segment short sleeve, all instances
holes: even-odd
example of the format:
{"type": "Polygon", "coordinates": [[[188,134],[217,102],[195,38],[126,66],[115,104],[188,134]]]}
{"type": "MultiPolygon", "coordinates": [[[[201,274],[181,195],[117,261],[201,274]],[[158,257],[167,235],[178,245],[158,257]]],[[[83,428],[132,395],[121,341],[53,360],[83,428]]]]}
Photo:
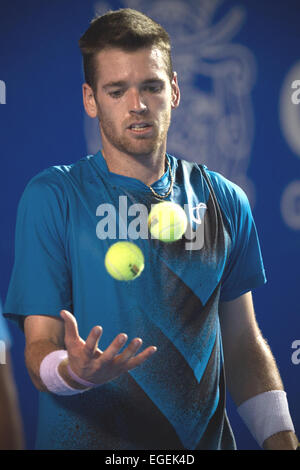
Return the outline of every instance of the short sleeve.
{"type": "Polygon", "coordinates": [[[68,265],[65,246],[66,238],[66,225],[67,203],[65,194],[60,185],[56,183],[52,175],[43,172],[32,180],[26,187],[19,204],[17,216],[15,240],[15,258],[3,314],[16,321],[22,329],[24,317],[30,315],[41,315],[58,316],[61,309],[71,309],[71,278],[68,265]]]}
{"type": "Polygon", "coordinates": [[[226,224],[230,231],[231,243],[230,253],[223,273],[221,286],[220,301],[230,301],[257,287],[266,283],[266,278],[262,255],[257,231],[248,199],[244,191],[238,186],[223,178],[223,185],[220,205],[224,215],[226,224]]]}

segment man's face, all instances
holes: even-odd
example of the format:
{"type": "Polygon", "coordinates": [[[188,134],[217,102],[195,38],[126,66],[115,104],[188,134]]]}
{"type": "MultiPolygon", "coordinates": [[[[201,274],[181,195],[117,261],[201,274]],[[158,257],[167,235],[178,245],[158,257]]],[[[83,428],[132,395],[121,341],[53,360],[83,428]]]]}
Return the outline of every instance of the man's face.
{"type": "Polygon", "coordinates": [[[175,73],[171,84],[166,68],[162,52],[154,47],[131,52],[125,52],[120,49],[112,48],[101,51],[97,56],[98,72],[97,90],[95,96],[97,115],[99,119],[102,138],[103,148],[108,151],[112,150],[135,156],[148,155],[160,151],[165,152],[167,136],[171,117],[171,109],[177,107],[179,103],[179,90],[175,73]]]}

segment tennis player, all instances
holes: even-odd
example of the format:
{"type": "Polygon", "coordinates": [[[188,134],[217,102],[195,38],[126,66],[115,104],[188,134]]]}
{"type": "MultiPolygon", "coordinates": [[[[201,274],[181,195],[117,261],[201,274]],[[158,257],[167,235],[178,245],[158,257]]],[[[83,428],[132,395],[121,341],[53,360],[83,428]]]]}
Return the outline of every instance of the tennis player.
{"type": "Polygon", "coordinates": [[[226,387],[228,387],[242,417],[260,446],[265,449],[296,449],[297,442],[285,392],[274,358],[257,324],[251,291],[267,282],[257,233],[247,197],[240,188],[219,174],[202,165],[186,161],[167,152],[167,137],[172,114],[180,104],[179,82],[172,66],[170,41],[167,32],[157,23],[137,10],[123,9],[95,18],[79,42],[84,64],[83,104],[88,116],[98,119],[103,148],[97,154],[84,157],[73,164],[56,166],[41,172],[28,183],[19,205],[16,232],[16,255],[5,310],[24,329],[26,340],[26,363],[33,382],[40,392],[37,449],[179,449],[236,449],[236,444],[226,412],[226,387]],[[115,281],[105,270],[104,258],[108,248],[118,240],[118,229],[126,222],[118,211],[120,196],[126,197],[129,209],[140,203],[149,209],[151,205],[166,200],[191,207],[207,207],[198,225],[204,227],[204,243],[201,249],[187,249],[185,237],[173,244],[141,237],[134,240],[145,255],[145,270],[132,282],[115,281]],[[116,208],[116,239],[106,238],[96,231],[104,205],[109,204],[116,208]]]}

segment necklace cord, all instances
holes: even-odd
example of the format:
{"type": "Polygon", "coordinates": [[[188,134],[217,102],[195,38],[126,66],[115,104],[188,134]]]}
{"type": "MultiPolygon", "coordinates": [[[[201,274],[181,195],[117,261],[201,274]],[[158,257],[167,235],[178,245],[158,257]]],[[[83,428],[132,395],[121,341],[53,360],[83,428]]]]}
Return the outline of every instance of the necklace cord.
{"type": "Polygon", "coordinates": [[[167,157],[166,159],[169,170],[171,182],[170,181],[170,186],[166,194],[162,195],[158,193],[153,189],[151,185],[147,185],[151,191],[154,195],[155,196],[162,199],[166,198],[171,192],[173,188],[174,180],[173,175],[171,170],[171,166],[169,161],[167,157]]]}

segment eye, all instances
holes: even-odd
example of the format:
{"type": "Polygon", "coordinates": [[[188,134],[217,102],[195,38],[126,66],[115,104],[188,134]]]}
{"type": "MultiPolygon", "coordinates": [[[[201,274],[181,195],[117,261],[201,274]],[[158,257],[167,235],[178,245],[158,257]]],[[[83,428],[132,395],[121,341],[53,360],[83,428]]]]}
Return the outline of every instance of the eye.
{"type": "Polygon", "coordinates": [[[148,85],[144,87],[145,90],[150,92],[151,93],[158,93],[162,91],[163,87],[163,85],[148,85]]]}
{"type": "Polygon", "coordinates": [[[110,96],[114,99],[120,98],[122,96],[123,92],[123,90],[115,90],[117,91],[109,92],[109,96],[110,96]]]}

